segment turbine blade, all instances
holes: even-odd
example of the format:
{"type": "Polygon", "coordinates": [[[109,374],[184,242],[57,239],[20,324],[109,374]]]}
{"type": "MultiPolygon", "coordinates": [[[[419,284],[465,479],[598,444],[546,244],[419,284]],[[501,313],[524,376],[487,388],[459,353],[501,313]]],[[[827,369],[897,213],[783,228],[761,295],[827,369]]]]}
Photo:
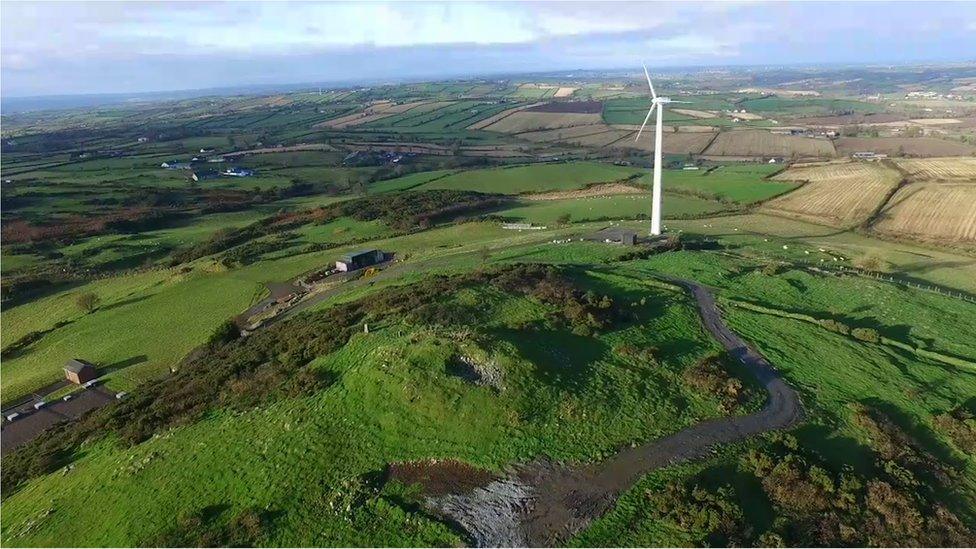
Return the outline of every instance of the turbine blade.
{"type": "Polygon", "coordinates": [[[652,98],[657,99],[657,97],[648,71],[646,67],[646,65],[642,64],[646,78],[648,84],[651,92],[652,98]]]}
{"type": "Polygon", "coordinates": [[[659,107],[655,103],[648,112],[638,132],[635,142],[638,142],[643,130],[645,127],[651,116],[654,111],[655,107],[659,107]]]}

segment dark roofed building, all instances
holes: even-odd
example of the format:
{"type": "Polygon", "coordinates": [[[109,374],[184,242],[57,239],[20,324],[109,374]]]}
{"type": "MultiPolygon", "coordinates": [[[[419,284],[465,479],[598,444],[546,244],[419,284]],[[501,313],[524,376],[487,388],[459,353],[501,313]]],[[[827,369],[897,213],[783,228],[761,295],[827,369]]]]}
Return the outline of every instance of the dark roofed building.
{"type": "Polygon", "coordinates": [[[97,378],[97,373],[94,365],[84,360],[72,358],[68,360],[64,367],[66,378],[70,381],[76,384],[82,384],[97,378]]]}
{"type": "Polygon", "coordinates": [[[340,260],[336,262],[336,269],[340,271],[352,271],[372,265],[381,262],[385,259],[385,255],[382,251],[373,249],[354,252],[345,255],[340,260]]]}
{"type": "Polygon", "coordinates": [[[219,172],[215,170],[195,170],[191,175],[191,180],[198,182],[204,180],[215,179],[220,176],[219,172]]]}
{"type": "Polygon", "coordinates": [[[615,243],[625,245],[635,245],[637,242],[637,233],[634,231],[623,229],[606,228],[596,233],[587,239],[592,241],[610,243],[615,243]]]}

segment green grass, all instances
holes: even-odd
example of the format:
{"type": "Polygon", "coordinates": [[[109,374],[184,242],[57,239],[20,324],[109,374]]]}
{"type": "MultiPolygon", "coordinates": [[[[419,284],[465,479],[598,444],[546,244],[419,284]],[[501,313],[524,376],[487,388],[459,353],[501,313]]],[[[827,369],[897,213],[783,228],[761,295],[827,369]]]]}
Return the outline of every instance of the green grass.
{"type": "Polygon", "coordinates": [[[29,331],[54,329],[20,355],[2,361],[4,402],[14,400],[41,386],[64,377],[62,367],[68,358],[81,358],[95,363],[109,373],[111,387],[127,390],[174,367],[187,352],[205,341],[220,323],[243,310],[251,303],[260,288],[253,282],[219,274],[195,274],[188,276],[154,272],[93,282],[35,302],[4,310],[5,327],[3,341],[5,347],[29,331]],[[74,302],[77,295],[90,291],[101,297],[102,305],[92,314],[81,314],[74,302]],[[60,328],[53,328],[58,321],[69,322],[60,328]]]}
{"type": "Polygon", "coordinates": [[[774,96],[770,97],[745,100],[738,105],[751,112],[764,113],[786,113],[798,115],[825,115],[841,112],[874,113],[883,111],[884,107],[880,105],[853,100],[824,98],[787,98],[774,96]]]}
{"type": "Polygon", "coordinates": [[[745,260],[722,255],[680,252],[658,256],[636,265],[694,279],[718,289],[722,295],[773,308],[810,315],[819,318],[833,318],[854,327],[875,328],[881,335],[903,342],[960,357],[976,363],[976,343],[967,335],[976,331],[976,305],[964,301],[927,292],[911,291],[897,285],[858,277],[837,277],[784,268],[781,274],[769,275],[761,273],[762,259],[745,260]]]}
{"type": "MultiPolygon", "coordinates": [[[[798,184],[775,181],[769,181],[762,179],[782,168],[780,166],[764,164],[754,165],[723,165],[711,170],[665,170],[662,175],[662,184],[666,190],[678,190],[705,197],[743,204],[749,204],[768,199],[796,188],[798,184]]],[[[651,175],[644,175],[640,182],[645,185],[651,185],[651,175]]]]}
{"type": "Polygon", "coordinates": [[[371,183],[368,187],[369,193],[376,193],[391,192],[411,189],[419,186],[432,180],[452,173],[452,170],[435,170],[433,171],[421,172],[410,174],[400,177],[371,183]]]}
{"type": "MultiPolygon", "coordinates": [[[[606,197],[593,197],[555,200],[523,201],[517,206],[509,209],[498,211],[497,215],[539,224],[552,224],[564,214],[568,214],[573,222],[579,221],[632,219],[650,215],[650,195],[619,195],[606,197]]],[[[717,202],[693,197],[665,193],[662,206],[665,219],[697,216],[722,210],[726,207],[717,202]]]]}
{"type": "Polygon", "coordinates": [[[172,518],[215,504],[235,510],[253,506],[274,510],[273,528],[263,545],[384,545],[388,544],[455,545],[459,540],[443,526],[384,497],[393,487],[351,508],[330,509],[323,501],[350,491],[349,483],[394,461],[448,457],[496,470],[507,464],[545,454],[560,459],[599,459],[627,442],[659,436],[715,413],[715,405],[708,397],[675,391],[682,366],[715,347],[700,330],[695,310],[684,296],[616,285],[596,277],[593,282],[622,301],[647,297],[640,323],[607,333],[594,341],[557,330],[531,334],[508,329],[510,320],[541,321],[547,308],[532,301],[490,291],[463,292],[449,299],[469,308],[497,343],[485,350],[470,342],[459,343],[416,327],[389,323],[357,336],[338,352],[315,359],[311,367],[329,370],[340,377],[335,385],[310,397],[282,400],[270,405],[235,413],[220,411],[131,448],[108,441],[89,446],[68,477],[56,474],[38,479],[7,499],[3,507],[3,539],[7,545],[61,544],[140,545],[172,524],[172,518]],[[444,368],[459,346],[471,353],[487,354],[504,370],[505,390],[475,386],[447,374],[444,368]],[[656,368],[641,367],[616,355],[612,348],[622,341],[660,346],[663,365],[656,368]],[[44,514],[55,492],[57,513],[44,514]],[[686,342],[680,346],[668,345],[676,338],[686,342]]]}
{"type": "Polygon", "coordinates": [[[424,189],[442,189],[469,190],[481,192],[511,194],[577,189],[593,183],[618,181],[641,173],[636,169],[595,162],[571,162],[556,164],[538,164],[505,168],[498,168],[466,171],[442,178],[420,187],[424,189]]]}

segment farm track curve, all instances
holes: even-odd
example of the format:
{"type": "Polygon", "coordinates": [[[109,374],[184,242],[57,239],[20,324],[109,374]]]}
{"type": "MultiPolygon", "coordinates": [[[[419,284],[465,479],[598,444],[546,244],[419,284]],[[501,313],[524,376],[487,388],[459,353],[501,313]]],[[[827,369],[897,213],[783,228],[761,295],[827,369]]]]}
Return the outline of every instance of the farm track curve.
{"type": "Polygon", "coordinates": [[[505,478],[466,493],[428,500],[430,505],[465,530],[478,546],[552,546],[562,544],[611,508],[616,499],[644,475],[659,468],[703,457],[720,445],[740,441],[756,435],[793,426],[804,418],[800,397],[783,379],[774,367],[725,325],[711,292],[704,286],[689,280],[667,279],[688,289],[695,299],[705,328],[735,357],[742,362],[769,394],[763,410],[752,414],[708,420],[661,439],[623,450],[604,462],[587,465],[562,465],[541,461],[518,467],[505,478]]]}

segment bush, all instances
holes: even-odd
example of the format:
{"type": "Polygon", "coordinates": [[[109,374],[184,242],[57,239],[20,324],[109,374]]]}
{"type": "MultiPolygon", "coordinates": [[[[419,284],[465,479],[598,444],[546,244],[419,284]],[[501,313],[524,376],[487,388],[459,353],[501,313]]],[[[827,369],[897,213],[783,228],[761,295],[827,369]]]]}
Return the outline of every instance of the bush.
{"type": "Polygon", "coordinates": [[[850,333],[850,328],[845,324],[835,320],[831,319],[822,319],[817,322],[822,326],[822,327],[830,331],[846,335],[850,333]]]}
{"type": "Polygon", "coordinates": [[[90,292],[79,294],[76,299],[76,303],[79,308],[87,314],[91,313],[98,308],[101,299],[95,294],[90,292]]]}
{"type": "Polygon", "coordinates": [[[851,336],[861,341],[873,343],[880,343],[880,338],[879,333],[875,329],[869,328],[856,328],[850,331],[851,336]]]}

